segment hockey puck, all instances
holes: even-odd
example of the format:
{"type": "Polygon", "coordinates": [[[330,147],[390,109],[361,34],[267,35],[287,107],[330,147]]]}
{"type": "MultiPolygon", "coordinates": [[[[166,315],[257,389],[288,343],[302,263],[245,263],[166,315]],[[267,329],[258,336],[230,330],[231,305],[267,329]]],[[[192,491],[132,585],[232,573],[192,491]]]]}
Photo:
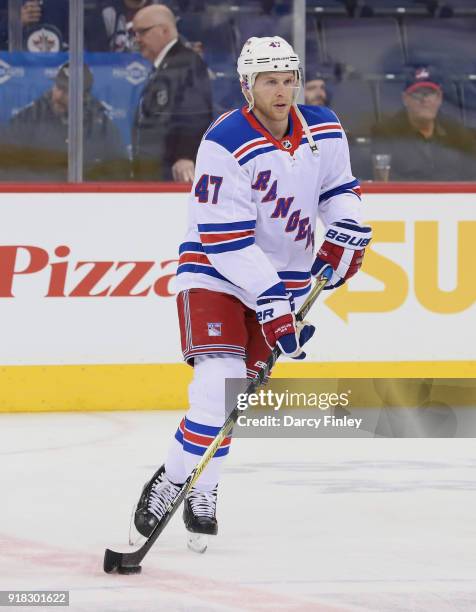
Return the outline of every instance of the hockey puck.
{"type": "Polygon", "coordinates": [[[138,566],[119,566],[116,571],[120,574],[140,574],[142,569],[140,565],[138,566]]]}

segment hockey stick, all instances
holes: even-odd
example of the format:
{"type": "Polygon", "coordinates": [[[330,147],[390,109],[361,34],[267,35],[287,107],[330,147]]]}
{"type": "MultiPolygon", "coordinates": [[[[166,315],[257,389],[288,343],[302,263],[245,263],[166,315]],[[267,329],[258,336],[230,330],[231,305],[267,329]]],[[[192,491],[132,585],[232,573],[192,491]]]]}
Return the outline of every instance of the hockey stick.
{"type": "MultiPolygon", "coordinates": [[[[224,440],[231,431],[241,411],[236,405],[220,430],[182,486],[178,494],[170,504],[160,522],[154,529],[146,541],[138,550],[128,553],[121,553],[106,549],[104,559],[104,572],[109,573],[116,572],[124,574],[140,573],[141,569],[140,563],[163,531],[174,514],[190,490],[194,485],[224,440]]],[[[330,266],[326,266],[316,281],[304,303],[296,315],[296,320],[301,323],[305,318],[334,271],[330,266]]],[[[281,354],[280,348],[275,346],[265,364],[259,371],[255,378],[249,383],[245,391],[246,395],[253,394],[265,380],[281,354]]]]}

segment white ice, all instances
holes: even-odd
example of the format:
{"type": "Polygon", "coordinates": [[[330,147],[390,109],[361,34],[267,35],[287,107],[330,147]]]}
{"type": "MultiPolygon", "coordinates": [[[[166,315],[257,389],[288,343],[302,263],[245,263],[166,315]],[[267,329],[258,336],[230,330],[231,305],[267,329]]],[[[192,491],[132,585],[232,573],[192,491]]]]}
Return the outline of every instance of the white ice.
{"type": "Polygon", "coordinates": [[[162,461],[181,414],[172,412],[121,413],[34,414],[0,415],[0,590],[70,590],[70,610],[87,612],[262,610],[323,611],[476,611],[476,446],[473,439],[346,440],[342,439],[234,440],[220,487],[218,508],[219,536],[213,539],[205,556],[186,550],[184,528],[178,512],[143,563],[142,575],[106,575],[102,570],[104,548],[127,550],[129,514],[142,486],[162,461]]]}

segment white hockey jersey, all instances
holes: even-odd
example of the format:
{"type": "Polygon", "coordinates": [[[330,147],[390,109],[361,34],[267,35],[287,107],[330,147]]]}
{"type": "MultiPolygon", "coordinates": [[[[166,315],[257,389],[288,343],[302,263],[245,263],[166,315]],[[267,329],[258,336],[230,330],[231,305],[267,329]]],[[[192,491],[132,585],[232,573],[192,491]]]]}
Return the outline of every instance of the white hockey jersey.
{"type": "Polygon", "coordinates": [[[180,245],[177,275],[177,289],[203,288],[234,295],[249,307],[255,309],[257,296],[282,281],[295,298],[304,296],[310,289],[317,217],[325,226],[344,218],[362,222],[362,206],[358,181],[352,176],[346,136],[335,114],[329,108],[298,105],[308,124],[313,138],[318,145],[318,155],[313,154],[293,107],[290,114],[290,132],[280,141],[275,140],[255,117],[243,108],[227,112],[213,123],[203,137],[197,156],[195,179],[189,199],[189,222],[184,242],[180,245]]]}

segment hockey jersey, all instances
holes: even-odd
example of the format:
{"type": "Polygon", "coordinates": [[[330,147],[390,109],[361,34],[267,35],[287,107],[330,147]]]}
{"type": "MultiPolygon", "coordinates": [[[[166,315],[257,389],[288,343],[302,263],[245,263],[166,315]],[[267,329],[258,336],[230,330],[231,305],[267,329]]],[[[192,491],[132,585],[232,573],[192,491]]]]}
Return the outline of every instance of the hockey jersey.
{"type": "Polygon", "coordinates": [[[205,133],[198,151],[195,172],[195,180],[190,194],[188,227],[184,241],[180,246],[176,289],[202,288],[234,295],[249,307],[255,309],[257,296],[282,281],[295,298],[303,297],[311,288],[310,269],[314,258],[316,224],[318,217],[325,226],[344,218],[362,222],[362,207],[358,181],[352,176],[346,136],[336,115],[329,108],[299,105],[299,109],[308,123],[313,140],[318,144],[317,154],[313,153],[294,109],[290,113],[290,129],[281,141],[276,140],[246,108],[232,110],[218,118],[205,133]]]}

